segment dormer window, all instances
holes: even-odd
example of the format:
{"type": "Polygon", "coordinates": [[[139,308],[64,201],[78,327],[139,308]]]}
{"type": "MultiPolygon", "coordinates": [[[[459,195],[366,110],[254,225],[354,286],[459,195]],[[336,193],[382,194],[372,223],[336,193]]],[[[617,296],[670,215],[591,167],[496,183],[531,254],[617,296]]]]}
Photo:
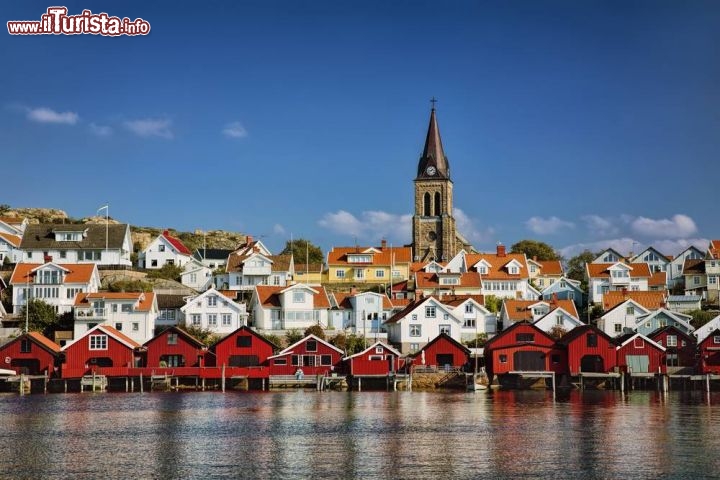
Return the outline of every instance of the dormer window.
{"type": "Polygon", "coordinates": [[[518,274],[519,272],[519,271],[518,267],[514,266],[510,266],[508,269],[509,274],[514,275],[518,274]]]}
{"type": "Polygon", "coordinates": [[[161,244],[158,247],[158,251],[160,252],[164,252],[165,250],[165,245],[161,244]]]}
{"type": "Polygon", "coordinates": [[[294,292],[293,293],[293,303],[304,303],[305,301],[305,292],[301,291],[296,291],[294,292]]]}
{"type": "Polygon", "coordinates": [[[348,263],[372,263],[372,255],[348,255],[348,263]]]}
{"type": "Polygon", "coordinates": [[[483,265],[478,267],[478,272],[481,274],[487,274],[487,267],[483,265]]]}

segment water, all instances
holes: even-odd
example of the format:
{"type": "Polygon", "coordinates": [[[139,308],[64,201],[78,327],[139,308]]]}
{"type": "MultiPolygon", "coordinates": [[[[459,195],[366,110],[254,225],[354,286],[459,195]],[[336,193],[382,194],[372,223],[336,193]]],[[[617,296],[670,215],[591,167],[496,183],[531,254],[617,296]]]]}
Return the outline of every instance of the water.
{"type": "Polygon", "coordinates": [[[433,478],[720,478],[720,394],[672,392],[666,395],[653,392],[572,392],[553,402],[552,393],[543,391],[456,393],[416,392],[332,392],[294,391],[266,393],[146,393],[114,394],[0,395],[0,478],[10,478],[352,478],[422,479],[433,478]]]}

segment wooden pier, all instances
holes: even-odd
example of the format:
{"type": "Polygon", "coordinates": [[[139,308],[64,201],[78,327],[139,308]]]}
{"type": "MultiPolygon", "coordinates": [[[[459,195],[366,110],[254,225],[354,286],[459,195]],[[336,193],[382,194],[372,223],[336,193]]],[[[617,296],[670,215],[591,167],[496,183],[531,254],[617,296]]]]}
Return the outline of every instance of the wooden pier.
{"type": "Polygon", "coordinates": [[[106,376],[102,375],[96,375],[87,375],[82,377],[80,383],[80,392],[83,393],[86,389],[86,387],[89,387],[91,392],[104,392],[107,390],[108,380],[106,376]]]}

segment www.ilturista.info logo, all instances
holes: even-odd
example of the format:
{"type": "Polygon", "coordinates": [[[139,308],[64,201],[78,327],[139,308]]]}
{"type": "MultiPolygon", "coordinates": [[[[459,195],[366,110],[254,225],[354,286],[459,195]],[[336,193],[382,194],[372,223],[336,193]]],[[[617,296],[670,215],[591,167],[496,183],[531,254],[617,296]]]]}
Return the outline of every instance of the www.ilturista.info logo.
{"type": "Polygon", "coordinates": [[[106,13],[93,14],[90,10],[84,9],[80,15],[67,15],[67,7],[49,7],[46,13],[42,15],[40,21],[7,21],[9,35],[46,35],[50,34],[61,35],[89,34],[111,36],[130,35],[147,35],[150,31],[150,23],[140,18],[133,20],[111,16],[106,13]]]}

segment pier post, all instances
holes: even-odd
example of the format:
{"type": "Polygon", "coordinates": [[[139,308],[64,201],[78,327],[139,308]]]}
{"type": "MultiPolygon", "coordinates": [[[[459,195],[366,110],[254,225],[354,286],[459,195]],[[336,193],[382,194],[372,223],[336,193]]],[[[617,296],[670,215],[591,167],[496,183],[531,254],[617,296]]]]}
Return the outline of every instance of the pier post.
{"type": "Polygon", "coordinates": [[[65,379],[64,382],[64,393],[67,393],[68,390],[67,385],[67,379],[65,379]]]}
{"type": "Polygon", "coordinates": [[[139,379],[140,387],[140,393],[143,393],[143,376],[141,371],[139,379]]]}
{"type": "Polygon", "coordinates": [[[223,363],[221,370],[221,390],[224,394],[225,390],[225,364],[223,363]]]}
{"type": "Polygon", "coordinates": [[[125,379],[125,390],[127,394],[129,387],[129,379],[127,376],[125,379]]]}
{"type": "Polygon", "coordinates": [[[23,374],[20,375],[19,392],[21,396],[25,394],[24,389],[25,379],[25,375],[23,374]]]}
{"type": "Polygon", "coordinates": [[[621,372],[620,375],[620,389],[621,393],[624,393],[625,385],[625,379],[624,372],[621,372]]]}
{"type": "Polygon", "coordinates": [[[49,381],[47,373],[45,374],[44,383],[44,394],[47,394],[48,392],[48,381],[49,381]]]}
{"type": "Polygon", "coordinates": [[[358,377],[358,392],[361,392],[361,377],[358,377]]]}
{"type": "Polygon", "coordinates": [[[710,373],[706,374],[706,391],[709,392],[710,392],[710,373]]]}

